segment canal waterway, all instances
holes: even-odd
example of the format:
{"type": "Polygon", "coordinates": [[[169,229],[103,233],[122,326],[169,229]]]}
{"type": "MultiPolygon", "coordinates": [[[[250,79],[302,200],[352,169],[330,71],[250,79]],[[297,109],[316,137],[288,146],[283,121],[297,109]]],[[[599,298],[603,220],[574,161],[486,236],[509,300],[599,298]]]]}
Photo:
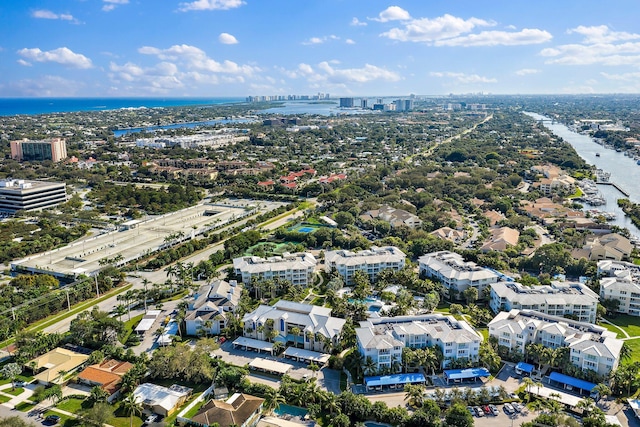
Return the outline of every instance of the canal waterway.
{"type": "Polygon", "coordinates": [[[591,137],[573,131],[563,124],[547,122],[550,118],[535,113],[525,112],[525,114],[537,120],[545,120],[544,125],[554,134],[573,146],[577,153],[588,163],[611,174],[610,181],[615,183],[630,195],[627,197],[611,185],[598,185],[598,189],[606,200],[606,205],[593,207],[603,211],[616,213],[616,219],[607,223],[627,228],[632,235],[640,236],[640,231],[617,205],[617,199],[626,198],[636,203],[640,203],[640,167],[634,159],[612,149],[608,149],[594,142],[591,137]]]}

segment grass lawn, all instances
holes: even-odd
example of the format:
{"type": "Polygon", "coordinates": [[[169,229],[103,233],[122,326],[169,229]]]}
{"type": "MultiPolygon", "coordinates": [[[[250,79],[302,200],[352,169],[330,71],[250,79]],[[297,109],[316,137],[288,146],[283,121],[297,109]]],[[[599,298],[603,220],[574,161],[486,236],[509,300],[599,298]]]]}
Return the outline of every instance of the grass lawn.
{"type": "Polygon", "coordinates": [[[56,405],[57,408],[63,410],[76,414],[82,410],[86,409],[83,405],[84,400],[76,398],[69,398],[63,400],[56,405]]]}
{"type": "Polygon", "coordinates": [[[640,338],[638,339],[634,339],[625,341],[626,345],[630,348],[631,352],[631,358],[627,361],[623,361],[623,364],[628,365],[626,364],[631,364],[635,362],[640,362],[640,338]]]}
{"type": "Polygon", "coordinates": [[[624,314],[619,314],[614,318],[607,318],[607,320],[614,324],[619,326],[623,329],[628,333],[630,337],[636,336],[640,336],[640,317],[632,316],[624,314]]]}
{"type": "MultiPolygon", "coordinates": [[[[143,318],[144,314],[142,314],[131,318],[131,320],[126,320],[124,323],[124,328],[122,333],[120,343],[126,343],[129,337],[132,333],[135,327],[140,321],[143,318]]],[[[124,314],[123,317],[128,318],[128,314],[124,314]]]]}
{"type": "MultiPolygon", "coordinates": [[[[109,424],[115,427],[130,427],[130,417],[124,411],[122,407],[122,402],[118,402],[115,406],[114,411],[115,416],[110,422],[109,420],[109,424]]],[[[143,422],[141,418],[137,416],[133,416],[133,426],[138,427],[142,426],[143,422]]]]}
{"type": "Polygon", "coordinates": [[[22,388],[18,387],[13,390],[9,389],[3,391],[6,393],[11,394],[11,395],[16,396],[20,395],[24,390],[24,388],[22,388]]]}
{"type": "Polygon", "coordinates": [[[17,405],[16,406],[16,410],[23,412],[27,412],[34,408],[37,405],[30,403],[22,402],[17,405]]]}
{"type": "Polygon", "coordinates": [[[3,395],[0,395],[0,403],[5,403],[9,401],[10,399],[11,401],[11,397],[3,395]]]}
{"type": "Polygon", "coordinates": [[[480,328],[476,329],[483,337],[485,341],[488,341],[489,339],[489,333],[488,328],[480,328]]]}
{"type": "Polygon", "coordinates": [[[41,415],[44,417],[51,415],[56,415],[60,417],[60,420],[59,425],[66,427],[70,427],[79,425],[80,421],[77,419],[66,415],[61,413],[54,410],[48,410],[41,415]]]}
{"type": "MultiPolygon", "coordinates": [[[[23,375],[19,375],[16,377],[16,381],[22,381],[26,383],[28,383],[32,381],[33,380],[33,376],[23,375]]],[[[8,383],[12,382],[7,378],[2,378],[4,379],[0,379],[0,385],[10,384],[8,383]]]]}

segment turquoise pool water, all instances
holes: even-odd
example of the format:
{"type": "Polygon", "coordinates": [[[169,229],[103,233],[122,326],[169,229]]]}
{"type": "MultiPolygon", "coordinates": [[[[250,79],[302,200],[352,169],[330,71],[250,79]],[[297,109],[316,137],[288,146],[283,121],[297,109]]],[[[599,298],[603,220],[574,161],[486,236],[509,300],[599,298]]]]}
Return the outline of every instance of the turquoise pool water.
{"type": "Polygon", "coordinates": [[[298,417],[302,419],[307,415],[308,411],[304,408],[285,404],[284,404],[280,404],[278,408],[273,411],[278,415],[290,415],[298,417]]]}
{"type": "Polygon", "coordinates": [[[371,421],[368,421],[363,424],[367,427],[391,427],[389,424],[379,423],[371,421]]]}

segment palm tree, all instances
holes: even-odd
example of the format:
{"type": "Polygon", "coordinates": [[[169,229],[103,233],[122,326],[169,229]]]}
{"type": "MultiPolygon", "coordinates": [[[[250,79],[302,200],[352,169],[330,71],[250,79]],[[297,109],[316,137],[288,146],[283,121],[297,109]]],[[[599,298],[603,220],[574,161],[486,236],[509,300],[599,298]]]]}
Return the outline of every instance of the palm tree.
{"type": "Polygon", "coordinates": [[[130,418],[130,427],[133,427],[133,419],[134,415],[138,416],[142,414],[142,409],[141,405],[137,402],[136,398],[133,393],[129,393],[122,402],[123,408],[126,414],[128,414],[130,418]]]}
{"type": "Polygon", "coordinates": [[[624,341],[622,347],[620,351],[620,360],[622,361],[626,361],[630,360],[632,355],[632,351],[626,341],[624,341]]]}
{"type": "Polygon", "coordinates": [[[596,391],[598,396],[597,401],[598,401],[602,398],[611,394],[611,390],[606,384],[600,383],[596,385],[592,391],[596,391]]]}
{"type": "Polygon", "coordinates": [[[373,375],[377,370],[378,367],[374,360],[373,360],[371,356],[367,356],[367,357],[364,363],[364,370],[365,374],[373,375]]]}
{"type": "Polygon", "coordinates": [[[546,408],[546,404],[541,400],[540,399],[536,399],[526,405],[528,406],[527,407],[533,411],[539,413],[546,408]]]}
{"type": "Polygon", "coordinates": [[[408,384],[405,388],[405,400],[406,400],[415,407],[419,408],[423,406],[424,401],[425,387],[421,385],[408,384]]]}
{"type": "Polygon", "coordinates": [[[299,327],[295,326],[290,329],[290,332],[293,336],[294,341],[294,345],[297,349],[298,345],[298,338],[301,332],[301,330],[299,327]]]}
{"type": "Polygon", "coordinates": [[[264,404],[264,408],[267,413],[270,413],[280,407],[280,405],[286,403],[284,396],[280,394],[279,390],[272,388],[268,388],[265,393],[264,397],[265,401],[264,404]]]}
{"type": "Polygon", "coordinates": [[[588,398],[580,400],[575,408],[582,409],[583,413],[587,415],[587,416],[596,408],[595,403],[592,399],[588,398]]]}

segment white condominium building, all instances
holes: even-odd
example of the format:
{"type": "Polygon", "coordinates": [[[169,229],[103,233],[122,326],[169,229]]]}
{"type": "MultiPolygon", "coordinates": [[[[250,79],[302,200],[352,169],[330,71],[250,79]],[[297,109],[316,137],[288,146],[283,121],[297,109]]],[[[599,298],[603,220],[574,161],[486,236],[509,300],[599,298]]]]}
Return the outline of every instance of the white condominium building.
{"type": "Polygon", "coordinates": [[[518,310],[514,309],[509,312],[500,312],[489,324],[489,335],[498,339],[498,344],[525,354],[525,346],[530,343],[537,343],[549,348],[569,347],[570,351],[570,362],[583,370],[592,370],[603,376],[617,368],[623,341],[616,338],[616,334],[609,331],[605,328],[588,323],[575,321],[530,310],[518,310]]]}
{"type": "Polygon", "coordinates": [[[607,299],[617,299],[620,303],[617,312],[624,313],[635,316],[640,316],[640,266],[627,262],[608,260],[598,261],[598,275],[608,276],[600,278],[600,297],[602,300],[607,299]]]}
{"type": "Polygon", "coordinates": [[[439,280],[447,290],[461,293],[469,287],[476,287],[480,293],[486,286],[498,281],[499,277],[495,272],[471,262],[465,262],[460,254],[447,251],[440,251],[423,255],[419,260],[419,267],[420,275],[439,280]]]}
{"type": "Polygon", "coordinates": [[[317,262],[314,256],[308,253],[285,253],[281,256],[277,256],[266,258],[267,259],[254,256],[241,257],[233,259],[233,266],[235,274],[241,277],[243,283],[249,284],[253,281],[271,280],[277,278],[289,281],[293,284],[305,286],[312,281],[314,271],[317,262]]]}
{"type": "Polygon", "coordinates": [[[503,311],[509,311],[513,309],[526,309],[539,311],[543,313],[558,316],[571,315],[576,316],[578,321],[594,323],[596,319],[596,312],[598,301],[598,295],[586,286],[579,283],[570,283],[554,282],[549,286],[537,286],[529,287],[513,282],[499,282],[491,284],[490,307],[496,313],[503,311]]]}
{"type": "Polygon", "coordinates": [[[354,273],[357,271],[361,271],[367,274],[372,282],[376,279],[377,275],[382,271],[386,269],[401,270],[405,265],[406,256],[401,250],[396,247],[391,246],[385,247],[379,247],[373,246],[371,249],[358,252],[352,252],[347,250],[327,251],[325,254],[325,270],[328,274],[334,267],[343,278],[346,285],[351,285],[354,273]]]}
{"type": "Polygon", "coordinates": [[[331,309],[323,307],[281,300],[272,306],[262,304],[252,312],[246,314],[242,320],[244,324],[244,336],[264,341],[268,339],[269,330],[275,330],[277,334],[273,341],[280,341],[286,344],[291,342],[296,346],[303,343],[304,349],[315,351],[325,351],[326,347],[325,341],[329,340],[336,345],[346,319],[331,317],[331,309]]]}
{"type": "Polygon", "coordinates": [[[446,368],[448,361],[463,358],[477,361],[480,343],[484,339],[467,322],[457,320],[452,316],[446,316],[438,314],[430,314],[418,316],[406,316],[375,318],[360,322],[360,326],[356,331],[358,349],[365,359],[371,357],[377,365],[378,369],[391,368],[394,363],[401,363],[402,351],[404,347],[416,348],[437,347],[441,349],[445,359],[443,364],[446,368]]]}

